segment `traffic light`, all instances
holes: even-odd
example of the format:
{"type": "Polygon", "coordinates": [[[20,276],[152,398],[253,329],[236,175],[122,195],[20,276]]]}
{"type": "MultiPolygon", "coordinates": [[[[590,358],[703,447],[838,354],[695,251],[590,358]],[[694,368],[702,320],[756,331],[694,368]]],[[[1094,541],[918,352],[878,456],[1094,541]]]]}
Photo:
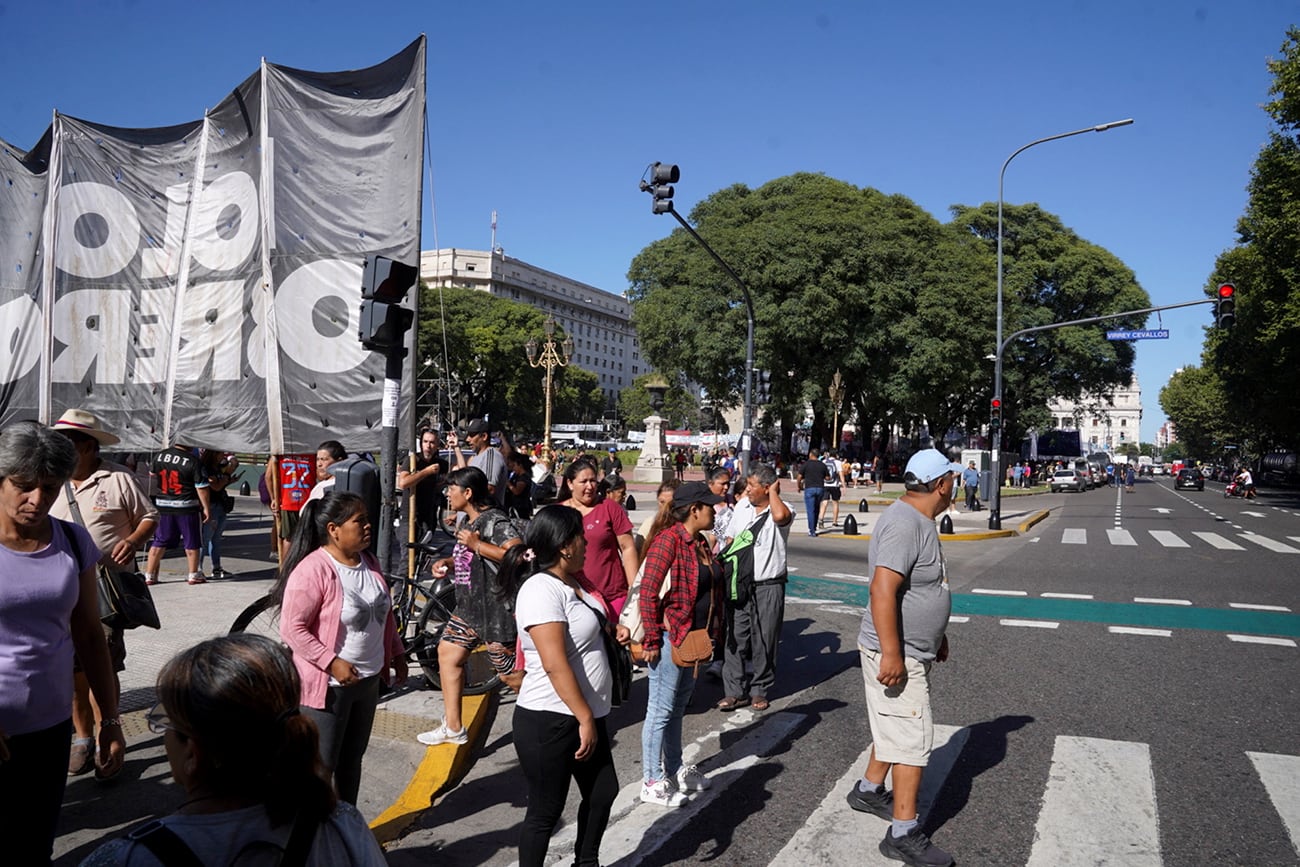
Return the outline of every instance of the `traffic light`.
{"type": "Polygon", "coordinates": [[[1231,283],[1223,283],[1218,286],[1217,295],[1216,317],[1218,328],[1230,328],[1235,322],[1235,286],[1231,283]]]}
{"type": "Polygon", "coordinates": [[[757,404],[764,405],[771,402],[771,375],[770,371],[763,370],[755,371],[755,400],[757,404]]]}
{"type": "Polygon", "coordinates": [[[1002,403],[1000,398],[993,398],[991,402],[990,432],[995,432],[1001,430],[1002,418],[1002,403]]]}
{"type": "Polygon", "coordinates": [[[362,281],[362,298],[359,333],[362,346],[373,351],[404,350],[404,336],[414,323],[414,311],[400,306],[410,288],[418,278],[418,270],[414,267],[380,256],[366,257],[362,281]]]}
{"type": "Polygon", "coordinates": [[[674,194],[674,189],[672,185],[680,180],[680,172],[677,165],[654,162],[651,167],[651,182],[641,181],[641,190],[650,192],[652,196],[652,213],[661,214],[672,212],[673,208],[672,198],[674,194]]]}

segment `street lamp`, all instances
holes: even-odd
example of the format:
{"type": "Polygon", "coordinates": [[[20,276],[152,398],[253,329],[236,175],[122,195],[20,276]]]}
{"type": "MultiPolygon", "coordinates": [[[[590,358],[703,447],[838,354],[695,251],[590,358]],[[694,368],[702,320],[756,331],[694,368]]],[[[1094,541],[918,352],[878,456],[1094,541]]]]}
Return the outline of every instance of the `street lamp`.
{"type": "Polygon", "coordinates": [[[828,393],[833,406],[832,450],[838,449],[839,429],[838,414],[845,392],[845,388],[840,371],[837,369],[828,388],[828,393]]]}
{"type": "MultiPolygon", "coordinates": [[[[1022,152],[1037,145],[1089,132],[1103,132],[1107,130],[1132,124],[1134,119],[1130,118],[1063,133],[1035,140],[1014,151],[1003,163],[999,176],[997,238],[996,354],[993,397],[994,405],[1000,409],[1002,404],[1003,300],[1003,193],[1005,172],[1011,161],[1022,152]]],[[[991,459],[992,481],[992,495],[990,499],[989,530],[1000,530],[1000,481],[999,467],[1001,443],[1001,425],[992,430],[992,450],[991,459]]]]}
{"type": "Polygon", "coordinates": [[[571,335],[566,336],[560,347],[562,355],[557,350],[557,345],[554,339],[556,324],[554,317],[548,315],[543,324],[545,339],[541,346],[541,356],[537,355],[539,347],[535,338],[531,338],[524,344],[529,363],[533,368],[544,367],[546,371],[544,395],[545,407],[544,438],[544,454],[548,460],[551,453],[552,431],[553,372],[556,367],[564,367],[569,363],[574,351],[574,342],[571,335]]]}

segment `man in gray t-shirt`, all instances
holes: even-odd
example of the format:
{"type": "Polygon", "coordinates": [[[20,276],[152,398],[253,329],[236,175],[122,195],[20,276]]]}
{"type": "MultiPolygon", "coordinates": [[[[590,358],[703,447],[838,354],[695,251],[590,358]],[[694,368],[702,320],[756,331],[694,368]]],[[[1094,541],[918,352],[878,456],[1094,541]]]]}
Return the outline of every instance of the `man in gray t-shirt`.
{"type": "Polygon", "coordinates": [[[933,448],[916,453],[907,464],[904,479],[906,493],[883,514],[874,528],[868,551],[870,604],[862,619],[859,642],[869,722],[873,741],[865,775],[846,796],[851,807],[891,820],[891,827],[878,847],[885,856],[911,864],[951,865],[952,857],[931,842],[920,830],[917,809],[918,788],[933,745],[933,724],[929,696],[929,678],[931,663],[945,661],[949,653],[945,630],[951,609],[951,600],[935,518],[946,510],[961,467],[933,448]],[[893,792],[886,792],[883,783],[892,768],[893,792]]]}
{"type": "Polygon", "coordinates": [[[488,423],[482,419],[472,419],[466,427],[466,441],[476,453],[467,462],[462,451],[458,447],[458,442],[453,432],[448,438],[448,445],[452,450],[454,463],[457,469],[467,466],[476,467],[483,471],[487,479],[490,493],[494,502],[499,506],[504,506],[506,490],[507,471],[503,453],[490,445],[490,428],[488,423]]]}

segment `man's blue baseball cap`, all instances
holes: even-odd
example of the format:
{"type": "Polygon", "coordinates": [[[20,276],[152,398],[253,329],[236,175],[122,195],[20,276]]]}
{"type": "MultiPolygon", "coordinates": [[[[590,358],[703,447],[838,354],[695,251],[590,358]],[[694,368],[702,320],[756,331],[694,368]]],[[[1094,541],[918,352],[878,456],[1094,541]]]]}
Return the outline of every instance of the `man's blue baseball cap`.
{"type": "Polygon", "coordinates": [[[905,475],[913,477],[917,482],[928,483],[950,472],[960,474],[963,470],[962,464],[951,462],[942,452],[932,448],[917,452],[910,458],[906,466],[905,475]]]}

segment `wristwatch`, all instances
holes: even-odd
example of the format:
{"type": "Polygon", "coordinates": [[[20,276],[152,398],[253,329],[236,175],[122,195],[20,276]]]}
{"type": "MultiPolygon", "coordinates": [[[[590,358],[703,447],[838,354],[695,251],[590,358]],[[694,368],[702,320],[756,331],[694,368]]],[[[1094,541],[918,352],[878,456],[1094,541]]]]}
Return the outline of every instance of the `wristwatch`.
{"type": "Polygon", "coordinates": [[[121,728],[121,720],[117,717],[105,719],[100,722],[100,726],[101,730],[110,727],[116,727],[121,728]]]}

